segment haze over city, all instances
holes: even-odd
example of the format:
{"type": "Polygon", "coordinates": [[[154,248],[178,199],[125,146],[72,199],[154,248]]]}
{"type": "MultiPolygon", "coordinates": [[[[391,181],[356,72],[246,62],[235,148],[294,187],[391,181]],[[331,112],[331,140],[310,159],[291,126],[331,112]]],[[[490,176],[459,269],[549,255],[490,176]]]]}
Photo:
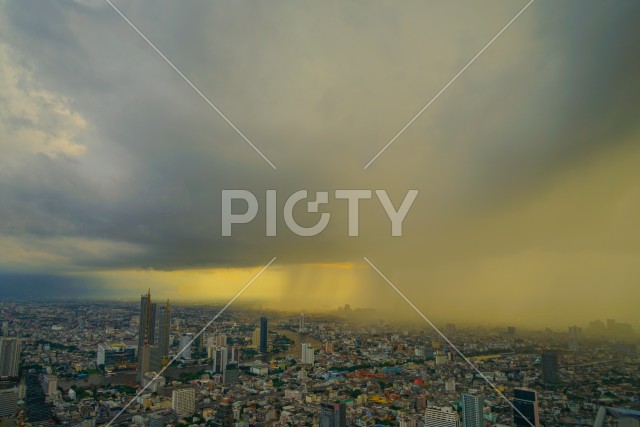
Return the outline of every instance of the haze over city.
{"type": "MultiPolygon", "coordinates": [[[[410,315],[404,303],[362,259],[368,257],[426,313],[435,318],[541,327],[557,327],[614,317],[638,327],[640,227],[640,154],[637,100],[639,95],[638,2],[537,2],[493,44],[365,171],[363,167],[523,5],[509,0],[466,4],[446,1],[395,3],[279,2],[123,3],[119,6],[132,22],[278,166],[274,170],[214,111],[106,3],[77,0],[72,2],[2,2],[0,18],[0,270],[0,293],[12,297],[136,298],[150,286],[160,297],[195,301],[230,298],[274,256],[277,260],[244,296],[273,308],[332,309],[347,303],[410,315]],[[347,202],[333,200],[327,208],[333,217],[327,230],[314,238],[300,238],[286,229],[281,216],[283,200],[299,188],[332,193],[337,188],[386,189],[396,204],[412,187],[421,191],[405,220],[403,237],[391,237],[389,220],[375,199],[360,201],[360,237],[347,237],[347,202]],[[262,206],[254,222],[236,227],[233,237],[220,237],[220,191],[229,187],[253,190],[262,206]],[[264,237],[264,190],[276,188],[279,193],[278,237],[264,237]]],[[[317,215],[298,212],[300,220],[313,224],[317,215]]]]}

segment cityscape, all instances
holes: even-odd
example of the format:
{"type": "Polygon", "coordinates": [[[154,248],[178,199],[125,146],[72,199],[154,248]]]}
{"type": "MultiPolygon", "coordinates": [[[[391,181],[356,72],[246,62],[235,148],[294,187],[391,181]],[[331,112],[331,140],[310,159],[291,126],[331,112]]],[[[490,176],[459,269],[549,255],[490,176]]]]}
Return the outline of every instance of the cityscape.
{"type": "Polygon", "coordinates": [[[207,328],[203,328],[222,307],[214,305],[172,305],[170,301],[155,301],[150,290],[136,303],[100,301],[5,301],[0,304],[2,318],[0,342],[0,406],[3,426],[52,425],[91,426],[109,425],[142,426],[186,425],[203,426],[310,426],[331,427],[358,426],[447,427],[572,425],[577,426],[636,425],[640,416],[639,339],[631,325],[610,319],[590,321],[587,326],[570,326],[563,330],[522,330],[516,327],[458,327],[452,323],[441,325],[442,333],[455,347],[427,325],[386,323],[383,319],[362,321],[348,304],[323,314],[260,312],[248,307],[229,308],[207,328]]]}
{"type": "Polygon", "coordinates": [[[44,0],[0,0],[0,427],[640,427],[640,0],[44,0]]]}

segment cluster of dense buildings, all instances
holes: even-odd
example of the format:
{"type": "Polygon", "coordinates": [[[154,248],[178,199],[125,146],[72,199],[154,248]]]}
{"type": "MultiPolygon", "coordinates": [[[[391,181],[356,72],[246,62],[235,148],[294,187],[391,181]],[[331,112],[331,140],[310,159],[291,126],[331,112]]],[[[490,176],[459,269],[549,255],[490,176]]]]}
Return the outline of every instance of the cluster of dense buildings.
{"type": "Polygon", "coordinates": [[[611,321],[582,329],[574,325],[565,332],[460,328],[448,323],[443,330],[458,349],[452,349],[429,329],[350,321],[347,307],[335,315],[315,316],[256,315],[249,309],[226,313],[204,332],[202,328],[213,316],[211,307],[157,305],[147,292],[136,306],[119,303],[0,303],[1,327],[0,343],[0,426],[60,424],[74,426],[116,425],[141,426],[189,425],[249,427],[270,426],[361,426],[444,427],[588,425],[610,425],[637,422],[637,411],[640,407],[640,361],[636,348],[637,338],[622,324],[611,321]]]}

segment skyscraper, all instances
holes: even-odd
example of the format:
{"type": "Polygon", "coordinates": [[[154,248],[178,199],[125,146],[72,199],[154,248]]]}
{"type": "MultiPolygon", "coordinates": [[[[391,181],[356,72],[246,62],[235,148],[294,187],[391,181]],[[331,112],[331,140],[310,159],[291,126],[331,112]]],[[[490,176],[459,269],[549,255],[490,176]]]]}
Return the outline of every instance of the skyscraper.
{"type": "Polygon", "coordinates": [[[320,410],[320,427],[346,427],[346,405],[343,403],[334,403],[336,404],[328,403],[322,403],[320,410]]]}
{"type": "Polygon", "coordinates": [[[514,388],[514,394],[513,405],[520,413],[514,410],[514,424],[518,427],[532,427],[530,426],[540,427],[537,391],[525,388],[514,388]]]}
{"type": "Polygon", "coordinates": [[[171,320],[169,302],[167,299],[166,305],[160,307],[159,317],[158,321],[159,325],[158,332],[158,344],[160,355],[163,361],[163,365],[167,361],[169,353],[170,341],[170,330],[171,320]]]}
{"type": "Polygon", "coordinates": [[[13,377],[18,377],[19,365],[22,343],[19,338],[11,337],[0,337],[0,378],[13,377]]]}
{"type": "Polygon", "coordinates": [[[141,348],[145,345],[149,345],[151,346],[155,344],[156,319],[157,305],[151,301],[150,289],[147,294],[141,294],[139,331],[138,342],[138,347],[141,348]]]}
{"type": "Polygon", "coordinates": [[[483,401],[483,397],[469,394],[462,394],[462,405],[463,427],[480,427],[484,426],[483,409],[484,402],[483,401]]]}
{"type": "Polygon", "coordinates": [[[542,357],[542,372],[543,382],[546,384],[558,384],[558,374],[559,356],[557,351],[553,350],[548,350],[543,352],[542,357]]]}
{"type": "Polygon", "coordinates": [[[158,349],[155,345],[156,331],[156,317],[157,305],[151,301],[150,289],[147,294],[141,294],[139,331],[138,342],[138,356],[137,379],[138,384],[142,384],[145,372],[156,371],[160,369],[160,353],[158,349]]]}
{"type": "Polygon", "coordinates": [[[266,317],[261,317],[260,320],[260,338],[259,349],[260,353],[267,353],[268,347],[268,322],[266,317]]]}
{"type": "Polygon", "coordinates": [[[300,314],[299,323],[299,331],[300,333],[304,333],[305,329],[305,317],[304,313],[302,313],[300,314]]]}

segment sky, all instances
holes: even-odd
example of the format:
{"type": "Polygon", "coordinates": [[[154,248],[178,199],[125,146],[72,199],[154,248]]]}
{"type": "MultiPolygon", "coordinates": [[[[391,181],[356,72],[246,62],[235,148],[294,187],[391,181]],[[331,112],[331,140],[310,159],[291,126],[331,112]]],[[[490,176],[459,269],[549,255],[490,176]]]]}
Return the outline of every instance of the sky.
{"type": "MultiPolygon", "coordinates": [[[[122,12],[278,169],[273,169],[105,1],[34,2],[1,0],[0,10],[0,297],[133,298],[150,288],[160,298],[200,301],[233,297],[273,256],[278,258],[241,297],[281,309],[320,311],[347,304],[412,315],[409,307],[362,258],[367,257],[428,316],[438,320],[560,327],[609,317],[639,325],[640,268],[640,121],[638,115],[640,60],[640,4],[636,0],[604,2],[598,0],[534,1],[368,169],[362,167],[482,49],[527,3],[523,1],[316,1],[113,1],[122,12]],[[348,237],[346,201],[333,199],[335,189],[385,189],[397,207],[410,188],[420,192],[404,220],[402,237],[392,237],[390,222],[376,197],[359,202],[360,236],[348,237]],[[320,211],[332,214],[328,228],[315,237],[299,237],[287,229],[281,212],[286,199],[297,190],[328,191],[331,199],[320,211]],[[256,194],[260,208],[254,222],[234,227],[231,238],[221,234],[221,190],[246,189],[256,194]],[[277,237],[265,237],[265,190],[277,189],[277,237]]],[[[299,223],[314,224],[319,214],[297,211],[299,223]]]]}

